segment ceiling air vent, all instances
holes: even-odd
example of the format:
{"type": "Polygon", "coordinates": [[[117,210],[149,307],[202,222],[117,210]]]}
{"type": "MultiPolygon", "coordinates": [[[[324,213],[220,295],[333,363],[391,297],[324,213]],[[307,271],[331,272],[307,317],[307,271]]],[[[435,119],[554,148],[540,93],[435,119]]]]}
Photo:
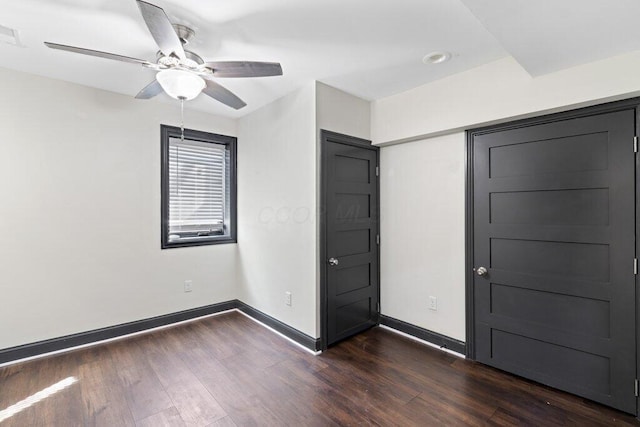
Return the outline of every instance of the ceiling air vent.
{"type": "Polygon", "coordinates": [[[18,32],[17,30],[13,29],[0,25],[0,42],[17,46],[21,46],[19,39],[18,32]]]}

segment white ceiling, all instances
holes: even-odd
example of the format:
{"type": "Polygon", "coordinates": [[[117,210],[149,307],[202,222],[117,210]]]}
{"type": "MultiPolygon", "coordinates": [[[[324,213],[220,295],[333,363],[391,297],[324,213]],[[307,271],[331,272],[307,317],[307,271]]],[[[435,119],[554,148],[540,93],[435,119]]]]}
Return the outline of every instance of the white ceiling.
{"type": "MultiPolygon", "coordinates": [[[[218,80],[248,103],[246,108],[237,112],[202,95],[187,107],[229,117],[240,117],[316,79],[368,100],[382,98],[512,54],[530,74],[534,76],[640,48],[640,32],[632,22],[640,13],[640,0],[628,0],[397,0],[148,0],[165,9],[172,22],[187,25],[197,30],[195,40],[187,46],[207,60],[239,60],[276,61],[282,64],[285,76],[248,79],[223,79],[218,80]],[[426,54],[439,50],[451,52],[454,57],[447,63],[426,66],[421,60],[426,54]]],[[[0,66],[55,78],[133,96],[155,77],[153,72],[134,65],[48,49],[42,43],[47,41],[99,50],[154,61],[157,49],[133,0],[0,0],[0,25],[18,30],[22,47],[0,42],[0,66]]],[[[165,94],[157,101],[172,102],[165,94]]]]}
{"type": "Polygon", "coordinates": [[[640,16],[640,1],[635,0],[461,0],[465,4],[511,55],[534,77],[582,64],[602,59],[635,50],[640,50],[640,26],[637,21],[640,16]]]}

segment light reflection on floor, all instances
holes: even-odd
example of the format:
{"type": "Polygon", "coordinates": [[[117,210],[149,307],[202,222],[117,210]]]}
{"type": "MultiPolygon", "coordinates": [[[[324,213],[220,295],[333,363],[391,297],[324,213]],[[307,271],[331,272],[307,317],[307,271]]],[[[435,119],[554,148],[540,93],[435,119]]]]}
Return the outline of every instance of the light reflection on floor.
{"type": "Polygon", "coordinates": [[[41,401],[59,392],[79,381],[74,377],[68,377],[12,405],[3,410],[0,410],[0,423],[5,420],[40,401],[41,401]]]}

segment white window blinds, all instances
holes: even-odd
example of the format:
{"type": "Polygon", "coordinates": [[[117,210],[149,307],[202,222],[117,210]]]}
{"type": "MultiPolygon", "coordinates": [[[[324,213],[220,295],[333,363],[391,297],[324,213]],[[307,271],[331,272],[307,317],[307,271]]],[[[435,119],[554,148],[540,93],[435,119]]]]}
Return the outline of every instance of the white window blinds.
{"type": "Polygon", "coordinates": [[[224,234],[226,192],[226,148],[224,144],[209,143],[190,140],[182,140],[178,138],[169,138],[169,241],[184,238],[194,238],[224,234]]]}

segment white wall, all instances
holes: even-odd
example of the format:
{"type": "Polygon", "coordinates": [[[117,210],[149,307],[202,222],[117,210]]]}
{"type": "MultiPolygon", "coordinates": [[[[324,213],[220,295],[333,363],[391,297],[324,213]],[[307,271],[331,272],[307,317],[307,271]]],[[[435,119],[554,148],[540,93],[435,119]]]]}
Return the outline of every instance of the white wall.
{"type": "Polygon", "coordinates": [[[572,68],[535,78],[528,75],[513,58],[505,58],[372,103],[372,136],[375,144],[383,144],[434,136],[520,117],[526,117],[640,95],[640,51],[572,68]]]}
{"type": "Polygon", "coordinates": [[[238,251],[239,296],[242,301],[311,336],[316,337],[316,210],[316,193],[315,84],[310,84],[240,119],[238,123],[238,251]],[[292,291],[292,306],[285,305],[285,291],[292,291]]]}
{"type": "MultiPolygon", "coordinates": [[[[0,247],[0,349],[206,305],[236,298],[236,244],[160,250],[160,124],[179,125],[179,106],[145,101],[50,79],[0,69],[0,119],[2,131],[0,165],[0,234],[3,241],[0,247]],[[183,281],[193,280],[193,293],[183,293],[183,281]]],[[[235,121],[187,110],[185,127],[231,135],[236,134],[235,121]]]]}
{"type": "Polygon", "coordinates": [[[524,72],[512,58],[503,59],[372,103],[372,136],[377,144],[398,143],[381,147],[382,260],[382,313],[464,341],[465,307],[464,292],[464,158],[465,130],[479,125],[506,121],[512,119],[636,96],[640,94],[640,52],[630,54],[569,69],[533,79],[524,72]],[[430,295],[438,297],[438,312],[428,311],[427,300],[430,295]]]}
{"type": "Polygon", "coordinates": [[[317,96],[316,124],[317,130],[323,129],[369,140],[371,135],[371,107],[370,102],[349,94],[320,82],[316,82],[316,98],[317,96]]]}
{"type": "Polygon", "coordinates": [[[384,314],[463,341],[465,337],[464,238],[464,132],[447,136],[381,148],[381,307],[384,314]],[[437,297],[438,311],[428,310],[429,295],[437,297]]]}

